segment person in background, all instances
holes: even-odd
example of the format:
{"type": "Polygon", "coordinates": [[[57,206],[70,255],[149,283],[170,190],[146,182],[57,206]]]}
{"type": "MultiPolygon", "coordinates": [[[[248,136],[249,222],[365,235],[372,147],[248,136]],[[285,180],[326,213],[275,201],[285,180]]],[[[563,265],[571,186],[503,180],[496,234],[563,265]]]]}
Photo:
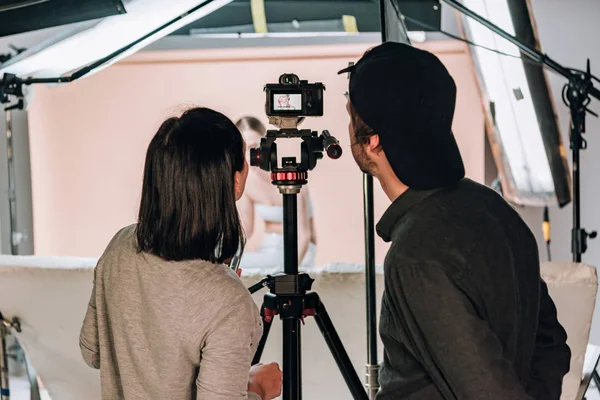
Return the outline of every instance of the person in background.
{"type": "MultiPolygon", "coordinates": [[[[257,250],[244,252],[240,265],[242,269],[265,268],[283,268],[283,207],[282,196],[278,190],[271,182],[270,173],[252,166],[248,174],[248,181],[245,193],[238,203],[240,214],[249,240],[255,232],[255,214],[265,222],[265,230],[257,250]]],[[[305,185],[298,196],[298,240],[299,268],[315,267],[316,245],[313,208],[308,189],[305,185]]],[[[267,133],[265,127],[257,118],[246,116],[237,121],[236,125],[246,140],[246,156],[249,160],[249,149],[259,147],[261,138],[267,133]]]]}
{"type": "Polygon", "coordinates": [[[115,235],[97,264],[91,297],[80,335],[80,347],[84,359],[89,366],[100,370],[103,400],[200,400],[273,399],[281,394],[282,374],[277,364],[250,365],[261,336],[262,326],[257,307],[235,272],[223,262],[232,258],[243,241],[242,229],[236,206],[244,191],[248,170],[244,155],[245,143],[237,127],[222,114],[206,108],[191,108],[178,117],[169,118],[160,127],[147,149],[138,222],[122,229],[115,235]]]}
{"type": "Polygon", "coordinates": [[[349,131],[352,153],[360,169],[378,179],[391,204],[377,224],[377,233],[391,245],[384,263],[385,289],[381,305],[380,334],[384,347],[384,360],[379,379],[381,387],[377,400],[455,400],[485,399],[490,400],[560,400],[563,376],[569,371],[570,352],[565,331],[557,319],[556,308],[541,277],[537,243],[531,231],[512,207],[493,190],[466,179],[462,158],[451,129],[456,99],[456,86],[448,71],[435,55],[401,43],[387,42],[370,50],[353,66],[339,72],[351,72],[347,108],[350,118],[349,131]]]}

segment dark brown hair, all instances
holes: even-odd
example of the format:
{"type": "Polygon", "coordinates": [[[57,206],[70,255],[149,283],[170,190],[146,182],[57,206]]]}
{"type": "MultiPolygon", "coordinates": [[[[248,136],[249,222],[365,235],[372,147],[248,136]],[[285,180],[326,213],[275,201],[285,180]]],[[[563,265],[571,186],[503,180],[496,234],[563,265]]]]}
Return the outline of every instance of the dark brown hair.
{"type": "Polygon", "coordinates": [[[151,253],[168,261],[201,259],[216,263],[221,263],[235,254],[243,241],[243,233],[235,201],[234,174],[244,168],[244,153],[242,136],[232,121],[220,113],[206,108],[193,108],[186,111],[179,117],[170,118],[163,122],[147,149],[137,231],[138,251],[151,253]]]}
{"type": "Polygon", "coordinates": [[[354,132],[355,136],[356,142],[362,145],[367,144],[369,138],[377,134],[378,133],[371,128],[361,119],[352,103],[350,101],[350,115],[352,122],[354,132]]]}
{"type": "Polygon", "coordinates": [[[241,131],[243,130],[250,129],[256,132],[261,136],[264,136],[266,133],[266,129],[262,122],[258,119],[254,117],[250,116],[246,116],[239,119],[236,123],[237,128],[241,131]]]}

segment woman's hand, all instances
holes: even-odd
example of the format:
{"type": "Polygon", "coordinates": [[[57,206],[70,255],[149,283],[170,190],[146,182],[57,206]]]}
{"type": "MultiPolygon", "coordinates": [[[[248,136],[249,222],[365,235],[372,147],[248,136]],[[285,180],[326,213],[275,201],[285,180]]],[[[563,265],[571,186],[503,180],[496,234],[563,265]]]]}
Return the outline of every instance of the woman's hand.
{"type": "Polygon", "coordinates": [[[273,362],[274,363],[264,364],[260,363],[251,367],[248,386],[248,391],[258,394],[263,400],[271,400],[281,395],[282,379],[283,374],[277,363],[273,362]]]}

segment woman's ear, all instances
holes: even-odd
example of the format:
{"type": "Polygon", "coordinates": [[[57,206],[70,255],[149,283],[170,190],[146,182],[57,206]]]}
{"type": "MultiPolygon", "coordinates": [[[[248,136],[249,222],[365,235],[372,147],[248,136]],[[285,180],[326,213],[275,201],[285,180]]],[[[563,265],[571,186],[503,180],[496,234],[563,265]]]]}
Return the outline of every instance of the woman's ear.
{"type": "Polygon", "coordinates": [[[235,200],[237,201],[241,198],[243,193],[242,180],[242,175],[241,171],[238,171],[234,173],[234,184],[235,200]]]}

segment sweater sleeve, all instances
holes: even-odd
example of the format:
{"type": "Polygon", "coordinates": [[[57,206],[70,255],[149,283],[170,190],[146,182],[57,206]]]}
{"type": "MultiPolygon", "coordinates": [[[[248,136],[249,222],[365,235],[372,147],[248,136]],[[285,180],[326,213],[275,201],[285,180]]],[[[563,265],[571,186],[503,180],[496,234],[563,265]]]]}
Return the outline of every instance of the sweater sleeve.
{"type": "Polygon", "coordinates": [[[82,356],[87,365],[98,370],[100,367],[100,361],[98,324],[96,304],[96,291],[95,287],[96,283],[96,270],[94,270],[94,277],[93,288],[87,310],[80,333],[79,343],[82,356]]]}
{"type": "Polygon", "coordinates": [[[248,393],[248,382],[251,363],[256,348],[257,336],[257,320],[258,310],[249,293],[238,283],[240,287],[230,294],[226,304],[218,308],[220,314],[215,316],[215,321],[206,335],[200,350],[200,367],[196,381],[198,398],[209,398],[215,400],[225,400],[240,399],[261,400],[256,393],[248,393]]]}

